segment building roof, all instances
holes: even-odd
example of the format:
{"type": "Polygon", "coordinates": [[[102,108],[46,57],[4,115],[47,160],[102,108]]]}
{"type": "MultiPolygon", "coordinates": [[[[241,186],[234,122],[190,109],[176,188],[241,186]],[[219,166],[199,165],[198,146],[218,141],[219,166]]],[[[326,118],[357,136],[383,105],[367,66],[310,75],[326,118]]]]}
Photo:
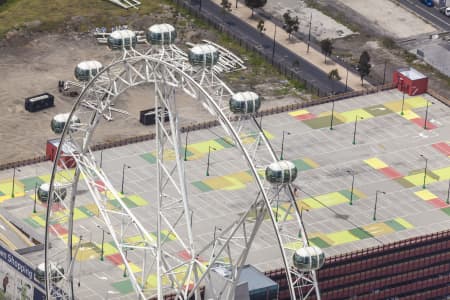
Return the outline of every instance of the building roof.
{"type": "Polygon", "coordinates": [[[427,76],[421,73],[415,69],[413,68],[406,68],[404,69],[400,69],[399,72],[406,77],[412,80],[415,80],[427,78],[427,76]]]}
{"type": "Polygon", "coordinates": [[[247,282],[249,291],[262,289],[273,288],[277,288],[278,284],[253,266],[251,265],[244,265],[241,270],[241,274],[239,279],[239,283],[247,282]]]}

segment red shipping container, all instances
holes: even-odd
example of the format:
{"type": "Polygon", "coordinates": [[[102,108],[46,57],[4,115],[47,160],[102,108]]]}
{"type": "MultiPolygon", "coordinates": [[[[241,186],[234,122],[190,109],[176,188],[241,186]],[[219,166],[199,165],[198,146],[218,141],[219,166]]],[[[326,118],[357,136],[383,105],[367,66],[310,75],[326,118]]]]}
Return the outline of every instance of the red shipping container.
{"type": "Polygon", "coordinates": [[[423,74],[416,70],[412,68],[402,68],[394,72],[393,77],[393,83],[397,86],[398,90],[402,91],[410,96],[419,95],[427,92],[428,82],[428,78],[423,74]]]}

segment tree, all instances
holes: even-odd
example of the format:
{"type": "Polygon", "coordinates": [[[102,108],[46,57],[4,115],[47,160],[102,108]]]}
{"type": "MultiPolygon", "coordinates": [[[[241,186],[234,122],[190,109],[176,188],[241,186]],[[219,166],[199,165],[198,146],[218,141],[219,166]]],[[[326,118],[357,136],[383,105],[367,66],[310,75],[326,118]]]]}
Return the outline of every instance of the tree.
{"type": "Polygon", "coordinates": [[[223,12],[231,12],[231,6],[232,6],[231,2],[230,2],[227,0],[222,0],[221,3],[221,7],[222,5],[223,12]]]}
{"type": "Polygon", "coordinates": [[[371,66],[370,61],[370,57],[367,51],[363,51],[360,57],[358,65],[358,71],[360,75],[361,79],[361,83],[363,86],[363,83],[364,77],[368,76],[370,72],[371,66]]]}
{"type": "Polygon", "coordinates": [[[331,40],[327,38],[327,39],[321,41],[320,44],[322,52],[325,56],[325,64],[326,62],[326,58],[332,54],[333,48],[332,42],[331,40]]]}
{"type": "Polygon", "coordinates": [[[259,20],[257,25],[257,29],[260,31],[261,35],[266,29],[264,25],[264,20],[259,20]]]}
{"type": "Polygon", "coordinates": [[[251,17],[253,17],[254,9],[256,8],[260,8],[264,6],[267,2],[267,0],[245,0],[245,5],[252,9],[252,13],[251,17]]]}
{"type": "Polygon", "coordinates": [[[287,11],[287,12],[283,14],[284,24],[283,23],[283,28],[288,34],[288,39],[290,39],[291,35],[293,32],[297,32],[299,28],[299,21],[297,15],[294,19],[290,14],[290,11],[287,11]]]}
{"type": "Polygon", "coordinates": [[[333,82],[332,87],[333,93],[334,91],[334,82],[340,80],[341,78],[339,74],[338,69],[334,69],[330,71],[328,75],[328,78],[333,82]]]}

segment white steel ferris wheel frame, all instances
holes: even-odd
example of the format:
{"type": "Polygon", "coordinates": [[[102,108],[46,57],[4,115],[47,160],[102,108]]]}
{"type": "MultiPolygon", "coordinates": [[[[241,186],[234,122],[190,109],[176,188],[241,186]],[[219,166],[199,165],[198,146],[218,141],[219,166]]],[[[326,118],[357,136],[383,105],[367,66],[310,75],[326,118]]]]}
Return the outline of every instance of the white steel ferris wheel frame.
{"type": "Polygon", "coordinates": [[[138,55],[133,57],[126,57],[107,66],[87,84],[74,105],[62,134],[51,176],[46,225],[45,240],[46,290],[49,298],[74,299],[74,268],[81,239],[76,244],[73,234],[74,211],[79,179],[83,177],[103,221],[117,247],[136,293],[143,299],[154,297],[163,298],[164,294],[175,293],[178,299],[200,298],[200,287],[211,284],[211,272],[219,262],[227,262],[231,270],[231,279],[216,292],[215,299],[232,299],[238,281],[240,268],[244,265],[252,243],[265,216],[269,216],[273,226],[287,276],[291,299],[305,299],[314,293],[320,299],[319,290],[315,271],[296,271],[290,257],[295,250],[286,246],[292,242],[308,247],[308,241],[291,185],[287,184],[273,186],[258,174],[269,164],[278,160],[274,150],[254,116],[235,115],[229,111],[229,98],[234,93],[208,68],[181,68],[157,57],[146,55],[138,55]],[[189,205],[184,172],[184,161],[180,154],[181,145],[175,94],[178,88],[202,103],[208,111],[216,117],[246,161],[255,180],[259,193],[241,216],[218,234],[216,239],[197,250],[194,242],[191,219],[193,211],[189,205]],[[118,96],[127,89],[143,83],[153,83],[155,90],[155,107],[167,108],[170,121],[165,125],[161,110],[156,118],[157,168],[156,182],[158,199],[156,240],[122,200],[119,193],[110,182],[103,170],[99,168],[89,146],[95,128],[118,96]],[[167,246],[160,233],[165,228],[176,237],[178,249],[189,253],[190,259],[182,262],[167,246]],[[279,219],[272,210],[272,205],[284,200],[289,206],[287,212],[295,215],[294,221],[279,219]],[[143,269],[140,279],[135,277],[127,256],[128,249],[139,250],[141,261],[133,261],[143,269]],[[63,245],[59,236],[53,233],[52,225],[63,220],[68,222],[67,246],[63,245]],[[59,199],[54,187],[57,180],[68,189],[66,201],[59,199]],[[147,277],[151,271],[157,272],[157,289],[149,289],[146,285],[147,277]],[[66,156],[76,160],[76,169],[72,174],[61,159],[66,156]],[[164,159],[164,151],[173,151],[175,158],[174,163],[164,159]],[[141,236],[137,243],[127,242],[126,237],[133,234],[141,236]],[[112,198],[116,200],[121,208],[112,208],[107,205],[107,200],[112,198]],[[55,213],[53,207],[63,205],[66,209],[64,215],[55,213]],[[208,264],[202,264],[198,256],[209,256],[208,264]],[[245,143],[241,140],[250,136],[254,137],[254,143],[245,143]],[[105,191],[101,192],[97,189],[99,179],[103,182],[105,191]],[[71,123],[74,116],[80,119],[80,123],[71,123]],[[60,265],[65,269],[62,274],[58,269],[54,265],[60,265]]]}

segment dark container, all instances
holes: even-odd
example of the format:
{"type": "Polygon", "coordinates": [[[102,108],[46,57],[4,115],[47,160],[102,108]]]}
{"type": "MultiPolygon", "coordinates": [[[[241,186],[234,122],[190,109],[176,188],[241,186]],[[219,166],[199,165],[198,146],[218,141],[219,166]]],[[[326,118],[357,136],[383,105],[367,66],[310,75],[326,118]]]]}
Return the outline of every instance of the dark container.
{"type": "MultiPolygon", "coordinates": [[[[151,108],[151,109],[144,110],[140,112],[140,122],[144,125],[154,125],[156,120],[156,112],[157,112],[155,108],[151,108]]],[[[164,109],[164,114],[163,112],[164,117],[164,121],[169,121],[169,115],[167,109],[164,109]]],[[[159,107],[158,106],[158,111],[159,111],[163,108],[159,107]]]]}
{"type": "Polygon", "coordinates": [[[25,109],[30,112],[34,112],[54,106],[54,96],[48,93],[44,93],[42,94],[36,95],[25,99],[25,109]]]}

